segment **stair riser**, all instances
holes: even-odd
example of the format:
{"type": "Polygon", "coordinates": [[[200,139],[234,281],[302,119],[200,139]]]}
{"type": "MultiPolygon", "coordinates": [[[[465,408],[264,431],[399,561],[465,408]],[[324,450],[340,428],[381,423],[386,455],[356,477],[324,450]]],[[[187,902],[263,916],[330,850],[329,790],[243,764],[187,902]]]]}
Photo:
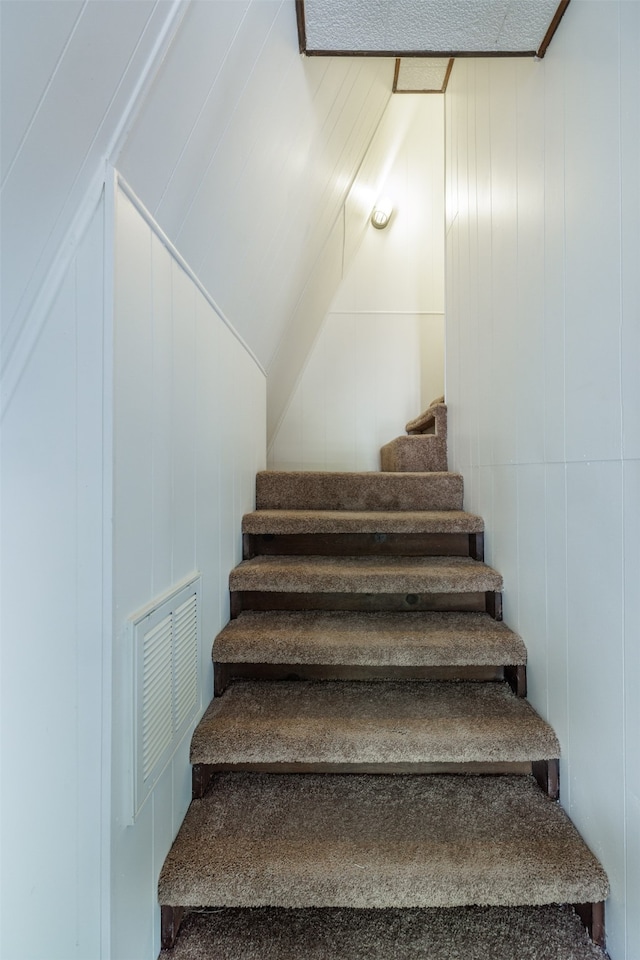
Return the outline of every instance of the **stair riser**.
{"type": "Polygon", "coordinates": [[[420,471],[447,471],[448,467],[446,441],[433,435],[399,437],[382,447],[380,451],[381,471],[411,472],[420,471]]]}
{"type": "MultiPolygon", "coordinates": [[[[344,764],[334,763],[282,763],[194,764],[192,768],[192,799],[201,799],[205,794],[213,777],[218,773],[239,772],[249,772],[273,774],[315,774],[372,775],[376,776],[391,775],[411,775],[434,776],[438,775],[511,776],[528,776],[533,774],[533,762],[514,762],[422,763],[360,763],[356,761],[344,764]]],[[[540,763],[553,763],[556,761],[540,761],[540,763]]]]}
{"type": "Polygon", "coordinates": [[[500,666],[475,665],[463,666],[393,666],[290,663],[228,663],[214,662],[214,683],[216,696],[222,695],[232,681],[243,679],[285,681],[320,680],[384,681],[469,681],[488,682],[510,680],[506,675],[507,668],[500,666]]]}
{"type": "MultiPolygon", "coordinates": [[[[246,911],[220,908],[212,912],[196,911],[181,936],[186,938],[178,949],[181,958],[204,957],[264,958],[277,957],[282,959],[342,957],[346,960],[367,956],[375,960],[389,957],[440,960],[470,955],[505,960],[517,957],[544,957],[548,960],[593,960],[594,954],[579,933],[578,926],[563,907],[552,905],[547,907],[517,908],[465,907],[459,915],[455,910],[384,911],[366,910],[353,914],[338,910],[303,911],[269,908],[246,911]]],[[[573,904],[573,909],[597,945],[605,946],[604,903],[573,904]]],[[[162,927],[169,937],[162,947],[172,948],[176,930],[185,913],[185,909],[162,906],[162,927]]]]}
{"type": "Polygon", "coordinates": [[[231,619],[237,617],[242,611],[307,610],[419,612],[428,611],[467,612],[487,612],[496,620],[502,620],[501,595],[493,592],[443,593],[422,594],[352,593],[306,593],[255,591],[231,591],[231,619]]]}
{"type": "Polygon", "coordinates": [[[463,556],[483,561],[483,552],[482,534],[371,534],[243,534],[243,555],[246,560],[259,555],[372,556],[463,556]]]}
{"type": "Polygon", "coordinates": [[[377,474],[279,473],[263,472],[256,476],[256,509],[316,510],[461,510],[463,499],[463,477],[457,474],[436,473],[427,475],[382,473],[377,474]]]}

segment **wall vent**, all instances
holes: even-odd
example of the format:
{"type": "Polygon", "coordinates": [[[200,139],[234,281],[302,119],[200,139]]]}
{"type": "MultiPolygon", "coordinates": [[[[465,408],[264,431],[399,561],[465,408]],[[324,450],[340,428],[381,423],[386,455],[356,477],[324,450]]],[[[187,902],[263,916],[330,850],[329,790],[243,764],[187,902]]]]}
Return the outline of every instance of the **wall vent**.
{"type": "Polygon", "coordinates": [[[200,704],[200,647],[201,577],[196,575],[183,582],[130,619],[134,668],[133,814],[135,818],[196,717],[200,704]]]}

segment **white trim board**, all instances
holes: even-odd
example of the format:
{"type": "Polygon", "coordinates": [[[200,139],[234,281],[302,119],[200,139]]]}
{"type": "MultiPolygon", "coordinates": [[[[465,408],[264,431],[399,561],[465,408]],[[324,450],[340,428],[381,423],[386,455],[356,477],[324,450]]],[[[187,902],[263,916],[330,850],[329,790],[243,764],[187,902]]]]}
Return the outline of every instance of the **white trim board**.
{"type": "Polygon", "coordinates": [[[120,173],[115,171],[118,186],[122,191],[181,268],[196,286],[220,319],[235,337],[266,378],[266,370],[256,355],[236,329],[173,243],[160,227],[142,201],[120,173]]]}

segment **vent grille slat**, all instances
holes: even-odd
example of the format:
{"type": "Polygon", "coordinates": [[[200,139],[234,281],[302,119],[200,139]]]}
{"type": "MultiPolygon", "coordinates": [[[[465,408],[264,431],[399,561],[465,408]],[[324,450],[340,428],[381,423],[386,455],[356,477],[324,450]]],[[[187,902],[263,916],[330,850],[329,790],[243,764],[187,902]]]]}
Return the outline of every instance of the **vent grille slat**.
{"type": "Polygon", "coordinates": [[[196,599],[195,594],[177,609],[174,615],[175,641],[174,648],[174,669],[176,689],[175,699],[176,727],[180,729],[190,714],[197,699],[197,643],[194,643],[194,635],[197,630],[197,614],[196,599]]]}
{"type": "Polygon", "coordinates": [[[135,818],[198,712],[200,680],[200,577],[195,577],[160,600],[138,617],[131,619],[135,670],[133,820],[135,818]]]}
{"type": "Polygon", "coordinates": [[[172,618],[169,614],[157,626],[146,633],[143,639],[143,672],[142,685],[143,693],[142,716],[142,776],[146,779],[161,755],[171,742],[173,727],[171,711],[171,684],[172,680],[171,641],[172,618]]]}

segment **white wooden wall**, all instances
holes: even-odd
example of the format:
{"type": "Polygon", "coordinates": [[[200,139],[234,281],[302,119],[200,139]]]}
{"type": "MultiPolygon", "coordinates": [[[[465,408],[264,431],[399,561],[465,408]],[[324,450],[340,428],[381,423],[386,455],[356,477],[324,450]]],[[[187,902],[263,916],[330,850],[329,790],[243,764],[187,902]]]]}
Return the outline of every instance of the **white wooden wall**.
{"type": "Polygon", "coordinates": [[[30,313],[55,261],[72,254],[81,227],[74,225],[87,191],[92,190],[95,203],[101,188],[104,158],[115,151],[131,120],[140,93],[154,72],[185,7],[176,0],[139,0],[114,4],[106,0],[52,2],[48,0],[2,0],[0,7],[1,44],[0,75],[2,90],[2,147],[1,170],[3,283],[1,300],[3,368],[24,337],[31,343],[38,332],[26,329],[37,321],[30,313]]]}
{"type": "Polygon", "coordinates": [[[363,228],[347,205],[344,229],[354,231],[344,276],[269,448],[269,465],[278,469],[378,470],[380,446],[404,432],[404,424],[443,391],[444,371],[443,319],[444,289],[444,100],[436,96],[405,95],[393,97],[349,196],[353,205],[367,203],[363,228]],[[389,194],[396,208],[387,229],[377,231],[367,222],[376,198],[389,194]]]}
{"type": "Polygon", "coordinates": [[[404,431],[404,424],[418,411],[420,397],[420,317],[389,314],[352,314],[330,313],[326,319],[282,423],[269,450],[269,468],[274,469],[343,470],[379,470],[379,447],[404,431]]]}
{"type": "Polygon", "coordinates": [[[101,199],[89,219],[89,228],[71,260],[56,297],[43,317],[40,334],[5,407],[1,436],[2,513],[0,630],[2,667],[0,696],[1,812],[0,955],[8,960],[81,960],[108,955],[102,936],[102,920],[109,889],[108,818],[109,757],[103,753],[108,715],[103,715],[103,685],[111,674],[102,652],[111,645],[103,620],[103,578],[109,578],[108,545],[103,536],[104,495],[103,424],[103,281],[104,207],[101,199]]]}
{"type": "Polygon", "coordinates": [[[392,60],[299,57],[294,3],[289,0],[71,0],[2,0],[2,242],[5,271],[2,287],[2,363],[20,367],[34,342],[43,310],[32,311],[44,287],[51,289],[63,274],[84,225],[77,220],[88,191],[98,200],[105,158],[123,174],[269,372],[270,403],[278,420],[338,283],[343,255],[342,207],[391,94],[392,60]]]}
{"type": "Polygon", "coordinates": [[[159,865],[187,800],[186,744],[133,828],[124,826],[125,754],[123,619],[195,564],[205,573],[205,645],[226,616],[226,572],[239,557],[239,515],[252,504],[254,470],[264,462],[265,376],[150,231],[129,212],[126,247],[139,274],[130,275],[127,260],[118,262],[127,304],[118,303],[116,383],[111,380],[111,334],[103,329],[103,306],[111,322],[111,280],[102,263],[103,230],[92,219],[101,196],[107,160],[121,165],[139,194],[263,361],[281,347],[273,378],[283,405],[337,282],[343,251],[340,210],[390,95],[392,63],[301,60],[297,50],[294,5],[287,0],[67,0],[2,0],[2,219],[3,587],[3,789],[8,799],[3,809],[3,857],[10,866],[0,936],[11,958],[155,958],[159,931],[154,889],[159,865]],[[33,782],[23,787],[40,763],[38,781],[50,785],[45,810],[33,782]],[[115,387],[116,473],[109,472],[115,387]],[[111,547],[111,480],[115,480],[115,555],[111,547]],[[118,639],[111,663],[111,614],[118,639]]]}
{"type": "Polygon", "coordinates": [[[639,177],[640,4],[573,0],[543,62],[456,60],[447,95],[447,381],[451,461],[465,476],[466,506],[486,517],[488,558],[505,576],[505,620],[522,633],[530,654],[530,699],[557,730],[562,743],[561,800],[609,872],[613,892],[607,907],[608,949],[613,960],[635,960],[640,954],[640,778],[638,685],[640,681],[640,569],[637,547],[640,530],[640,277],[639,177]]]}
{"type": "Polygon", "coordinates": [[[131,692],[127,677],[131,658],[126,630],[126,619],[194,570],[203,573],[202,657],[205,667],[202,694],[202,710],[212,697],[211,647],[214,636],[229,618],[227,575],[241,558],[241,515],[254,507],[254,474],[265,465],[265,375],[129,199],[119,191],[116,214],[114,410],[114,581],[113,782],[111,960],[151,960],[158,954],[160,929],[156,878],[187,808],[191,792],[189,756],[190,731],[132,827],[127,825],[128,756],[131,692]]]}
{"type": "Polygon", "coordinates": [[[342,231],[332,232],[350,187],[391,94],[393,62],[385,59],[303,58],[299,55],[294,4],[289,0],[193,0],[116,164],[267,369],[282,341],[287,348],[274,377],[282,381],[295,366],[294,380],[305,355],[305,334],[308,327],[313,338],[337,283],[332,270],[333,259],[342,257],[342,231]],[[318,309],[317,296],[307,299],[305,312],[296,311],[308,285],[330,299],[318,309]]]}

